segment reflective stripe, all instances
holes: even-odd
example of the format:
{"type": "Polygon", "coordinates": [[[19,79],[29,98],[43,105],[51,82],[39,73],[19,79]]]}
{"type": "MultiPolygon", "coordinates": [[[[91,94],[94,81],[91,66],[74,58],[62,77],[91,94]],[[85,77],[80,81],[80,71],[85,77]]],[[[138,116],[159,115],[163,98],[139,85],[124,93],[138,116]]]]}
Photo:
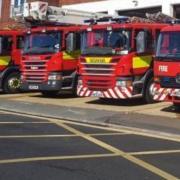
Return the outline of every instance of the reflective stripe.
{"type": "Polygon", "coordinates": [[[142,68],[149,67],[151,64],[152,60],[152,56],[136,56],[138,57],[134,57],[133,60],[133,68],[142,68]]]}
{"type": "Polygon", "coordinates": [[[68,53],[64,51],[63,54],[63,60],[76,60],[80,55],[80,51],[78,50],[79,51],[75,51],[71,53],[68,53]]]}
{"type": "Polygon", "coordinates": [[[11,56],[0,56],[0,66],[7,66],[9,63],[11,59],[11,56]]]}

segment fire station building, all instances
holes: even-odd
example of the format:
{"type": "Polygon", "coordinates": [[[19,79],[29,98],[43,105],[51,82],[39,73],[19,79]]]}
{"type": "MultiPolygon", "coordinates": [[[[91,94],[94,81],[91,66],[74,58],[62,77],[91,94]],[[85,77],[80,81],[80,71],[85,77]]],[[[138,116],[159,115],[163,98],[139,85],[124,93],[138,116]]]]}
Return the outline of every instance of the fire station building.
{"type": "MultiPolygon", "coordinates": [[[[146,12],[153,13],[159,12],[160,11],[168,15],[180,18],[180,0],[150,0],[152,1],[146,0],[41,0],[49,3],[49,5],[60,6],[64,7],[65,8],[81,10],[95,12],[102,12],[110,14],[133,16],[137,16],[144,17],[146,12]]],[[[0,23],[1,27],[4,26],[13,22],[12,18],[14,13],[20,12],[23,8],[23,6],[25,2],[30,2],[35,1],[37,0],[0,0],[0,23]]]]}

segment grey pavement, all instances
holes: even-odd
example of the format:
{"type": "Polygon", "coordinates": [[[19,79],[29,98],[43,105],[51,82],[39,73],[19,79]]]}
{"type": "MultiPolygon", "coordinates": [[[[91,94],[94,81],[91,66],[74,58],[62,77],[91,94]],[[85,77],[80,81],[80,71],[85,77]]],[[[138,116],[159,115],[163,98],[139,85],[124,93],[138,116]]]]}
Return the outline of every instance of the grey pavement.
{"type": "MultiPolygon", "coordinates": [[[[101,124],[109,126],[116,126],[128,128],[130,127],[139,129],[155,131],[163,133],[168,133],[178,135],[180,135],[180,119],[176,118],[172,118],[152,115],[154,116],[135,113],[133,112],[120,112],[105,110],[101,110],[94,108],[94,109],[71,107],[55,105],[46,104],[29,102],[17,101],[2,98],[0,101],[0,110],[4,110],[13,112],[26,113],[24,114],[36,115],[44,117],[50,117],[67,120],[78,121],[82,122],[89,123],[101,124]]],[[[43,99],[40,100],[43,101],[43,99]]]]}

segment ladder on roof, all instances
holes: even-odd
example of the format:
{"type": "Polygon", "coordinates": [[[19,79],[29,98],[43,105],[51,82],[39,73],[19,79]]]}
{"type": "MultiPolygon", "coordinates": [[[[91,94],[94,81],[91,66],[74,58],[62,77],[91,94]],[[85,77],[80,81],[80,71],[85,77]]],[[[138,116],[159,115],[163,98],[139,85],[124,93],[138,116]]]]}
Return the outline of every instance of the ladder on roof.
{"type": "Polygon", "coordinates": [[[82,11],[77,10],[65,9],[60,7],[52,6],[48,6],[48,3],[46,2],[37,1],[35,2],[25,3],[24,6],[24,10],[22,15],[24,19],[25,20],[33,22],[34,21],[43,21],[52,23],[63,24],[74,24],[81,25],[86,24],[85,21],[85,20],[90,19],[96,19],[109,16],[109,15],[101,13],[97,13],[82,11]]]}

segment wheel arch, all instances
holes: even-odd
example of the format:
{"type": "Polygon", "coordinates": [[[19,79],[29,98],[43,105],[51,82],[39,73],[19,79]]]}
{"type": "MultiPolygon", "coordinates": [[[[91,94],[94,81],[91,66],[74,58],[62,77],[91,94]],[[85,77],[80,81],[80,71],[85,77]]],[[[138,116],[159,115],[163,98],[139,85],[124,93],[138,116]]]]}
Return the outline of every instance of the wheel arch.
{"type": "Polygon", "coordinates": [[[6,80],[6,79],[11,73],[18,72],[20,73],[19,67],[17,66],[10,66],[12,67],[8,67],[5,71],[2,72],[1,76],[0,87],[2,88],[6,80]]]}

